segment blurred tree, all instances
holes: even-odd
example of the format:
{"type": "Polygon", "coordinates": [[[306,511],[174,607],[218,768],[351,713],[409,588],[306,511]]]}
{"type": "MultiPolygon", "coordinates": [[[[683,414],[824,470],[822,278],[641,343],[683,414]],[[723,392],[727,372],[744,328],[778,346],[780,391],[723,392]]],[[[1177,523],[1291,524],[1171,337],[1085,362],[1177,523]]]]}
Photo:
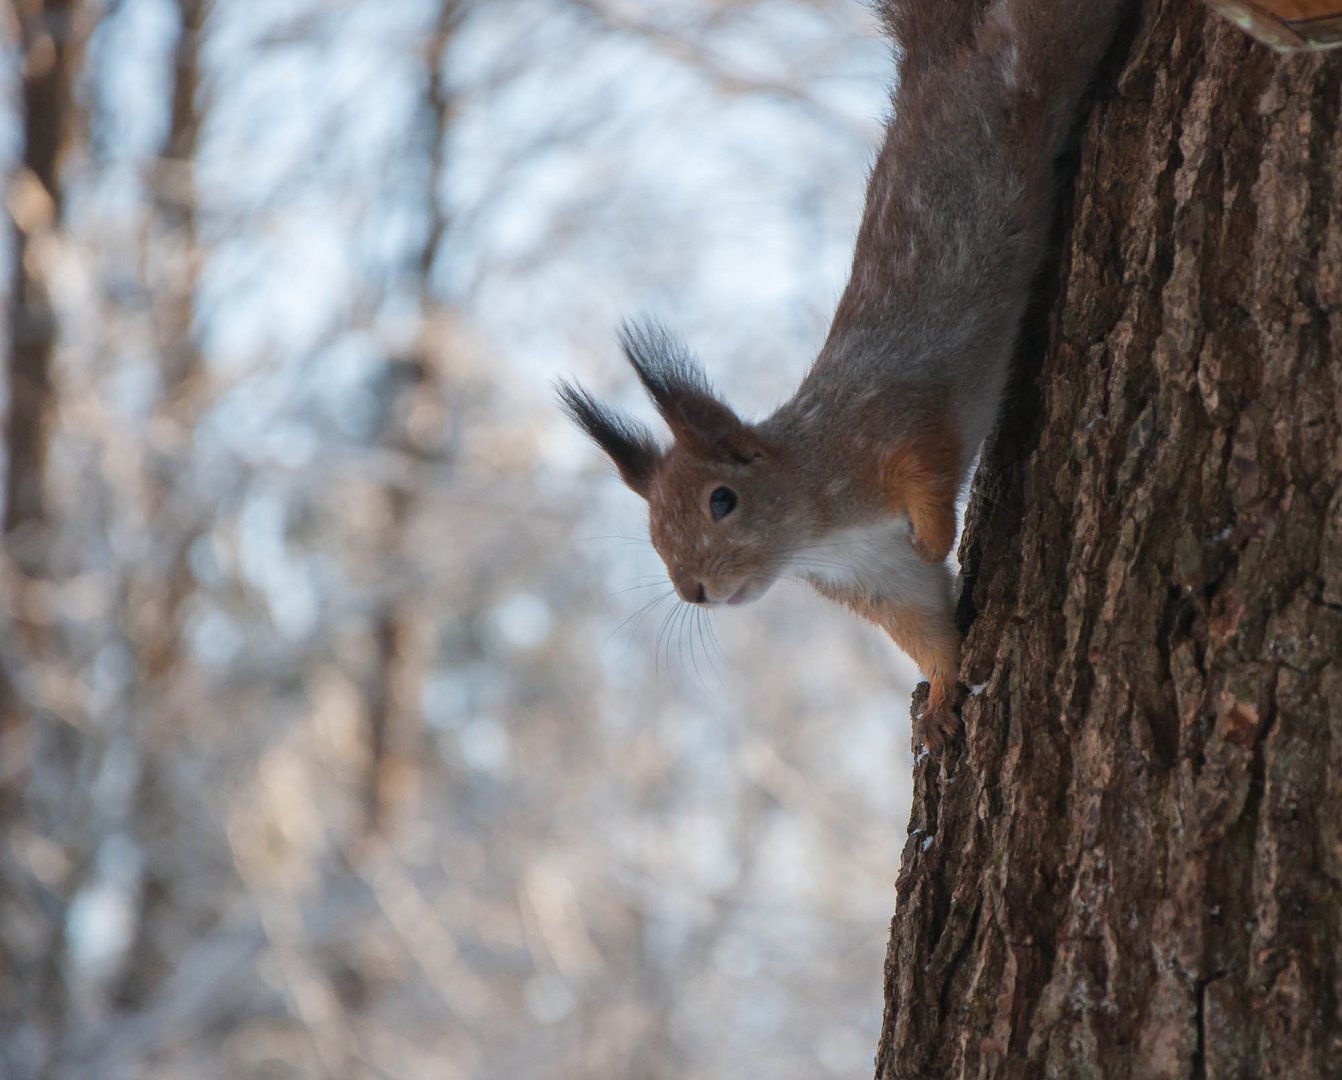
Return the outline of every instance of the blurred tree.
{"type": "Polygon", "coordinates": [[[1082,141],[1061,254],[1000,435],[977,478],[966,538],[965,746],[942,765],[921,761],[888,956],[879,1077],[969,1076],[1334,1077],[1342,1060],[1342,817],[1342,380],[1342,56],[1277,57],[1195,3],[1147,2],[1122,70],[1106,72],[1082,141]]]}
{"type": "Polygon", "coordinates": [[[195,164],[207,96],[202,85],[201,53],[212,0],[175,0],[175,40],[167,54],[167,123],[160,146],[144,165],[150,195],[139,230],[139,282],[151,316],[152,353],[156,360],[155,394],[146,438],[136,462],[144,476],[124,497],[140,496],[128,515],[140,520],[142,544],[118,564],[117,603],[119,640],[134,671],[115,704],[100,711],[104,736],[119,736],[122,754],[134,760],[134,790],[118,805],[100,807],[93,844],[127,832],[140,842],[141,857],[128,889],[136,914],[120,964],[108,979],[110,995],[121,1008],[141,1005],[172,962],[164,931],[172,920],[163,917],[178,900],[173,881],[177,852],[157,838],[158,824],[181,800],[173,770],[164,764],[162,750],[185,726],[181,698],[173,689],[192,663],[184,638],[185,610],[197,585],[188,560],[192,545],[210,528],[212,507],[199,497],[192,453],[192,434],[208,399],[208,376],[198,339],[195,315],[201,261],[195,164]]]}
{"type": "MultiPolygon", "coordinates": [[[[877,1030],[877,957],[906,774],[891,777],[907,681],[885,644],[781,588],[770,613],[719,624],[736,675],[668,604],[648,545],[602,534],[631,531],[628,505],[551,405],[548,386],[561,369],[610,373],[617,315],[656,306],[684,314],[731,364],[723,374],[764,400],[803,363],[845,263],[888,64],[869,8],[852,0],[695,0],[638,15],[608,0],[293,0],[112,0],[73,8],[64,162],[47,190],[25,166],[23,74],[52,70],[41,33],[21,74],[18,20],[0,3],[0,158],[24,253],[3,302],[37,294],[45,307],[45,407],[10,414],[34,433],[29,502],[4,540],[11,614],[0,626],[0,660],[15,677],[0,748],[0,1075],[19,1077],[346,1075],[489,1077],[729,1075],[745,1057],[777,1078],[852,1075],[877,1030]],[[815,662],[777,671],[777,656],[802,644],[815,662]]],[[[67,31],[54,5],[24,4],[25,26],[67,31]]]]}
{"type": "MultiPolygon", "coordinates": [[[[447,56],[467,6],[462,0],[437,0],[435,18],[423,48],[424,93],[419,122],[424,163],[423,211],[425,223],[419,249],[412,259],[419,334],[406,355],[390,358],[382,375],[375,442],[415,468],[431,458],[430,446],[444,436],[434,433],[426,446],[426,416],[442,418],[440,381],[431,336],[442,328],[440,304],[434,288],[434,269],[448,226],[444,187],[449,129],[453,111],[453,95],[447,81],[447,56]]],[[[413,485],[401,480],[385,486],[382,577],[372,610],[373,662],[365,685],[368,749],[363,795],[366,824],[373,829],[381,823],[394,777],[413,768],[415,745],[423,735],[416,722],[423,675],[423,649],[428,632],[416,603],[417,575],[406,572],[413,558],[405,549],[406,526],[415,513],[413,485]]]]}
{"type": "Polygon", "coordinates": [[[59,222],[63,202],[60,166],[75,123],[73,85],[80,50],[76,30],[76,0],[20,0],[17,5],[22,71],[22,171],[9,203],[14,232],[15,259],[9,312],[10,354],[8,359],[9,401],[5,425],[7,464],[3,529],[8,538],[22,527],[33,528],[43,517],[42,476],[46,452],[45,429],[51,410],[51,364],[56,332],[46,276],[49,261],[38,248],[59,222]]]}
{"type": "MultiPolygon", "coordinates": [[[[31,685],[38,676],[33,660],[50,645],[50,611],[42,589],[49,535],[44,490],[49,420],[55,407],[52,368],[58,334],[50,284],[56,236],[64,209],[63,161],[80,125],[73,90],[86,29],[78,22],[82,7],[73,0],[21,0],[12,10],[17,19],[17,56],[20,68],[19,165],[6,190],[14,261],[8,290],[3,534],[4,586],[8,602],[0,637],[0,733],[5,763],[0,814],[6,836],[12,839],[28,826],[23,801],[32,780],[30,755],[39,736],[29,728],[33,705],[31,685]]],[[[66,941],[63,924],[40,914],[61,900],[19,869],[8,843],[0,867],[4,880],[0,919],[21,931],[0,935],[0,995],[5,1031],[20,1032],[15,1020],[33,1005],[41,1020],[0,1050],[0,1061],[53,1062],[69,1016],[61,975],[66,941]]]]}

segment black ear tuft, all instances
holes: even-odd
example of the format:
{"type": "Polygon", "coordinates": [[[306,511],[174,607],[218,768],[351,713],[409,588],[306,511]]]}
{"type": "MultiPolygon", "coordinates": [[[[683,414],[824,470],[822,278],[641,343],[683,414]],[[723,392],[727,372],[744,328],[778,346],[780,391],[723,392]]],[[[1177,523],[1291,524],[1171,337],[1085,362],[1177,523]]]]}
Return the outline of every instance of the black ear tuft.
{"type": "Polygon", "coordinates": [[[620,330],[620,345],[650,396],[664,416],[676,400],[692,394],[712,398],[713,394],[703,371],[684,343],[675,337],[660,323],[650,320],[640,322],[626,321],[620,330]]]}
{"type": "Polygon", "coordinates": [[[685,345],[657,322],[647,321],[640,323],[626,322],[621,330],[619,344],[678,441],[706,455],[747,463],[762,455],[764,448],[756,433],[715,396],[702,370],[685,345]]]}
{"type": "Polygon", "coordinates": [[[651,433],[646,427],[599,402],[580,386],[561,380],[555,385],[560,406],[612,460],[627,486],[646,499],[649,493],[652,478],[662,461],[662,452],[651,433]]]}

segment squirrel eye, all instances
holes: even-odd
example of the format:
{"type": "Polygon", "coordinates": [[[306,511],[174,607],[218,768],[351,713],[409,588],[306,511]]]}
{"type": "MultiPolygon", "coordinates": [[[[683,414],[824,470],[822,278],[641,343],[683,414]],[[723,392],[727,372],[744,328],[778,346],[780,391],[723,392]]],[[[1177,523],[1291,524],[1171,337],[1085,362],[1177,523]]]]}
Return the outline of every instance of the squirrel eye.
{"type": "Polygon", "coordinates": [[[737,497],[734,491],[727,487],[718,487],[710,494],[709,507],[712,518],[716,521],[721,519],[730,514],[737,504],[737,497]]]}

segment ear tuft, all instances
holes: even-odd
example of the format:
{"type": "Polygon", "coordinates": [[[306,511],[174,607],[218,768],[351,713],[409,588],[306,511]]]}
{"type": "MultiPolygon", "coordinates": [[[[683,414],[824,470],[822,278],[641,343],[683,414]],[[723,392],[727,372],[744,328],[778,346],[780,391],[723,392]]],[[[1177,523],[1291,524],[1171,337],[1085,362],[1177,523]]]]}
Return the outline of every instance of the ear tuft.
{"type": "Polygon", "coordinates": [[[560,406],[569,416],[607,455],[616,466],[623,480],[629,488],[644,498],[648,497],[652,479],[662,460],[662,452],[651,433],[646,427],[598,401],[586,389],[562,379],[555,386],[560,406]]]}
{"type": "Polygon", "coordinates": [[[713,393],[702,369],[685,344],[670,333],[662,323],[651,320],[626,321],[620,329],[620,345],[650,396],[664,415],[669,404],[679,398],[692,394],[712,398],[713,393]]]}
{"type": "Polygon", "coordinates": [[[764,453],[764,445],[752,429],[715,396],[701,368],[684,344],[658,322],[625,322],[620,332],[620,344],[627,358],[678,441],[708,456],[728,458],[745,464],[764,453]]]}

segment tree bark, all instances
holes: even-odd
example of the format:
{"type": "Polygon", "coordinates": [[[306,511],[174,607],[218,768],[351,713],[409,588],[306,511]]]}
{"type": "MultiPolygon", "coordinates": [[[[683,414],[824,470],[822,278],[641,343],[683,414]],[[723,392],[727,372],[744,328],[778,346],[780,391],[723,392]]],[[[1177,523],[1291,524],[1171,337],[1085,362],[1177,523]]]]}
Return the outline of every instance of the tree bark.
{"type": "Polygon", "coordinates": [[[964,741],[943,763],[921,759],[886,967],[886,1010],[877,1077],[1342,1077],[1342,365],[1342,53],[1279,58],[1189,0],[1148,3],[1102,74],[1071,165],[1076,182],[1062,201],[1059,254],[1021,353],[1016,389],[976,481],[964,542],[964,741]]]}

